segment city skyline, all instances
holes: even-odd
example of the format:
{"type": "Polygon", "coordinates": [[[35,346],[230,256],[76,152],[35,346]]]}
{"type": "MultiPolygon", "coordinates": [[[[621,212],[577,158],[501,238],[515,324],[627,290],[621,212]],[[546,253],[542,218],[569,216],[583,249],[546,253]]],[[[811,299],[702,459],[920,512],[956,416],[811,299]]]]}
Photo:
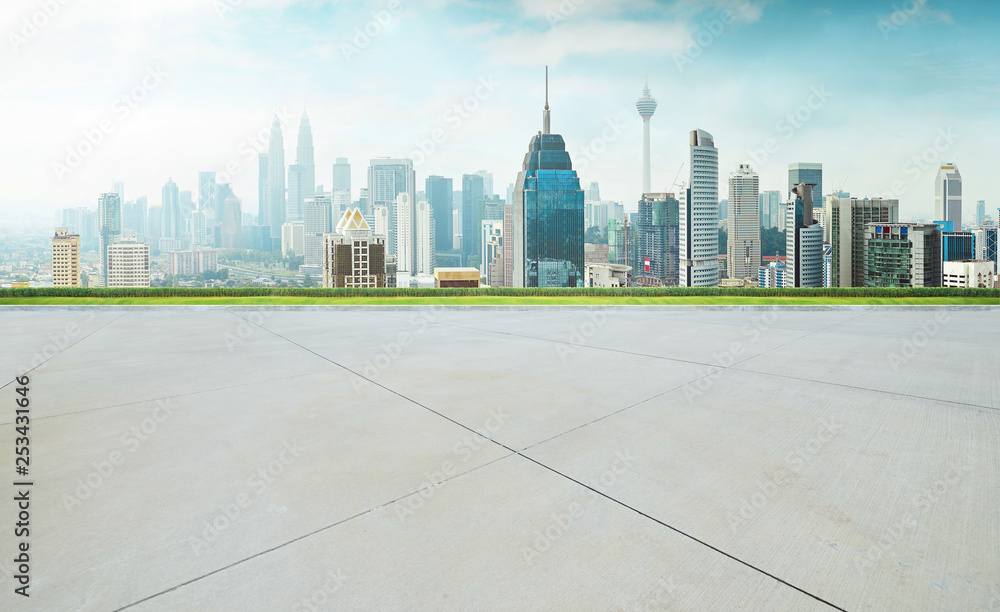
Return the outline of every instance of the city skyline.
{"type": "MultiPolygon", "coordinates": [[[[562,133],[583,182],[600,182],[606,198],[634,210],[641,193],[642,125],[633,103],[648,71],[650,88],[671,103],[652,125],[652,190],[677,191],[671,182],[686,159],[686,133],[702,128],[716,136],[724,176],[746,161],[761,177],[761,190],[783,188],[786,164],[805,160],[825,164],[827,191],[842,188],[858,196],[899,198],[903,218],[932,218],[934,177],[941,162],[954,161],[962,168],[967,202],[998,200],[987,181],[988,145],[981,137],[996,120],[995,84],[972,77],[997,45],[973,16],[998,10],[983,2],[942,9],[929,1],[912,14],[864,9],[855,2],[797,10],[776,3],[738,2],[641,2],[610,3],[594,1],[584,3],[461,3],[440,1],[420,12],[402,5],[395,13],[372,3],[361,7],[285,1],[276,9],[247,1],[218,16],[213,8],[186,1],[170,6],[118,8],[123,14],[106,14],[107,6],[83,16],[68,5],[34,36],[3,50],[12,57],[0,70],[10,88],[17,151],[0,152],[0,220],[9,221],[27,213],[48,220],[55,209],[92,204],[115,180],[126,183],[126,200],[145,194],[153,206],[166,179],[172,176],[182,190],[197,191],[197,172],[214,171],[231,184],[246,211],[255,211],[257,152],[267,150],[267,129],[276,109],[281,118],[286,161],[294,159],[290,141],[304,110],[309,113],[316,142],[316,184],[330,185],[332,165],[340,156],[351,159],[354,188],[365,184],[365,161],[381,157],[413,157],[418,182],[434,174],[455,179],[486,167],[502,186],[513,182],[524,145],[520,129],[536,121],[540,69],[547,60],[555,66],[552,104],[561,110],[552,131],[562,133]],[[208,12],[221,36],[208,47],[237,61],[225,75],[211,56],[197,56],[198,44],[172,56],[159,33],[144,40],[129,39],[134,58],[86,69],[88,87],[72,96],[52,95],[81,82],[66,71],[75,46],[91,39],[75,29],[103,17],[113,24],[128,16],[137,35],[157,19],[172,33],[187,16],[208,12]],[[827,33],[865,41],[866,52],[846,51],[836,64],[797,44],[804,39],[787,25],[804,17],[827,33]],[[108,117],[112,128],[76,167],[57,179],[53,165],[65,162],[66,148],[82,141],[108,117]],[[386,23],[358,55],[343,52],[354,31],[380,16],[386,23]],[[253,50],[250,28],[266,15],[275,19],[275,43],[253,50]],[[420,69],[378,89],[371,71],[386,69],[390,61],[420,69]],[[752,46],[769,68],[735,71],[731,64],[752,46]],[[640,45],[626,34],[664,27],[677,37],[640,45]],[[306,76],[333,69],[342,74],[338,93],[306,76]],[[325,20],[340,23],[323,48],[310,46],[325,20]],[[460,60],[424,62],[457,46],[466,51],[460,60]],[[814,78],[778,79],[812,61],[814,78]],[[603,55],[596,57],[578,37],[595,35],[603,55]],[[305,42],[286,41],[281,28],[298,28],[305,42]],[[444,33],[443,42],[426,44],[432,24],[444,33]],[[424,40],[421,53],[400,54],[400,47],[424,40]],[[877,97],[864,87],[889,75],[877,97]],[[859,152],[855,144],[864,139],[884,143],[859,152]],[[515,43],[540,46],[533,58],[515,43]],[[255,71],[246,62],[270,52],[255,71]],[[948,86],[960,86],[966,94],[956,99],[948,86]],[[784,122],[789,111],[809,120],[784,122]],[[274,81],[266,87],[255,86],[264,76],[274,81]],[[116,105],[123,92],[136,98],[116,105]],[[936,82],[926,75],[950,71],[936,82]]],[[[5,25],[11,33],[38,6],[20,1],[5,25]]],[[[180,40],[197,38],[198,24],[180,40]]]]}

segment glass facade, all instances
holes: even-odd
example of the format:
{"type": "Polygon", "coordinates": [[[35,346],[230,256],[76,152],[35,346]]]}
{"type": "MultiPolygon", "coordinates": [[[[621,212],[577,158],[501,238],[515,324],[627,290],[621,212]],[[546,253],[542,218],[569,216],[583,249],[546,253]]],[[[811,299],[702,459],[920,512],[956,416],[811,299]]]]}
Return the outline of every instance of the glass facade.
{"type": "Polygon", "coordinates": [[[679,271],[679,202],[670,194],[648,194],[639,204],[638,222],[636,226],[636,258],[638,266],[632,273],[638,286],[677,286],[679,271]]]}
{"type": "Polygon", "coordinates": [[[792,193],[795,186],[802,183],[809,185],[814,185],[812,192],[814,202],[822,202],[824,193],[823,188],[823,175],[822,164],[814,163],[794,163],[789,165],[789,174],[788,193],[791,202],[796,196],[792,193]]]}
{"type": "Polygon", "coordinates": [[[515,231],[523,230],[523,251],[523,258],[520,262],[516,251],[514,267],[515,287],[520,279],[525,287],[569,287],[584,286],[584,194],[562,137],[556,134],[537,134],[531,141],[515,190],[515,231]]]}

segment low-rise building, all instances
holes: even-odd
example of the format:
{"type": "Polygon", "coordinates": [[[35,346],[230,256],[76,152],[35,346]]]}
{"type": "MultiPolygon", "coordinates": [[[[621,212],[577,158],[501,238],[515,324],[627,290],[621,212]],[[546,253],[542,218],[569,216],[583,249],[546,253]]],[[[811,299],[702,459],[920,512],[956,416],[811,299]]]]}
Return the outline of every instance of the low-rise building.
{"type": "Polygon", "coordinates": [[[633,271],[631,266],[616,264],[609,264],[589,263],[585,264],[586,284],[587,287],[603,288],[611,288],[624,287],[628,286],[629,275],[633,271]]]}
{"type": "Polygon", "coordinates": [[[995,284],[995,269],[994,262],[983,260],[972,260],[968,261],[945,261],[943,267],[943,287],[954,287],[993,288],[995,284]]]}
{"type": "Polygon", "coordinates": [[[435,285],[436,288],[479,288],[481,278],[479,269],[475,268],[439,268],[434,271],[435,285]]]}

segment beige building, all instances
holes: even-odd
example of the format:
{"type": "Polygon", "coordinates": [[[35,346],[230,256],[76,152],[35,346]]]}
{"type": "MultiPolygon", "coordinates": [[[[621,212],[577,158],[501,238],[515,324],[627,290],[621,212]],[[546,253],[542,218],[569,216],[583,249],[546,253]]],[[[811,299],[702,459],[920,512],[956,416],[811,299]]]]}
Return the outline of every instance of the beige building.
{"type": "Polygon", "coordinates": [[[874,223],[892,224],[899,221],[899,200],[875,198],[873,199],[843,198],[832,195],[826,197],[824,218],[825,222],[824,232],[831,246],[830,287],[865,287],[866,264],[864,256],[865,240],[869,224],[874,223]]]}
{"type": "Polygon", "coordinates": [[[108,287],[150,287],[150,267],[149,244],[136,242],[135,238],[126,238],[108,246],[108,287]]]}
{"type": "Polygon", "coordinates": [[[586,287],[613,288],[628,286],[628,276],[632,269],[630,266],[614,264],[603,264],[587,263],[585,266],[586,280],[586,287]]]}
{"type": "Polygon", "coordinates": [[[973,261],[947,261],[943,263],[943,287],[951,287],[993,288],[995,284],[995,267],[994,262],[986,260],[977,260],[973,261]]]}
{"type": "Polygon", "coordinates": [[[69,234],[67,228],[56,228],[55,235],[52,240],[52,271],[53,287],[80,287],[80,239],[78,234],[69,234]]]}
{"type": "Polygon", "coordinates": [[[200,249],[184,251],[173,251],[168,253],[169,273],[175,275],[187,276],[201,274],[208,271],[216,271],[218,267],[218,251],[211,249],[200,249]]]}
{"type": "Polygon", "coordinates": [[[479,268],[437,268],[434,273],[435,283],[435,288],[479,288],[481,279],[479,268]]]}

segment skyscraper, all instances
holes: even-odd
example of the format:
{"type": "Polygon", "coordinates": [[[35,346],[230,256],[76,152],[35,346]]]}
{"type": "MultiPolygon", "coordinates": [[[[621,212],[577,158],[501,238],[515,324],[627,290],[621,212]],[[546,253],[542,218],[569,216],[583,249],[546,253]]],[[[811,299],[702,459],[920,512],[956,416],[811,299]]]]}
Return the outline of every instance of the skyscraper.
{"type": "MultiPolygon", "coordinates": [[[[258,206],[257,225],[266,226],[270,227],[268,214],[269,208],[266,207],[266,203],[269,196],[268,183],[269,165],[267,153],[262,153],[258,155],[258,206]]],[[[216,196],[216,219],[221,218],[218,212],[218,205],[216,196]]]]}
{"type": "Polygon", "coordinates": [[[935,181],[935,220],[953,222],[954,232],[963,230],[962,221],[962,178],[959,170],[955,164],[943,164],[940,168],[935,181]]]}
{"type": "Polygon", "coordinates": [[[977,202],[976,215],[976,227],[981,227],[986,216],[986,203],[983,199],[977,202]]]}
{"type": "Polygon", "coordinates": [[[334,230],[333,222],[332,199],[329,195],[318,195],[306,199],[303,212],[304,220],[304,264],[308,266],[322,267],[323,263],[324,235],[334,230]]]}
{"type": "Polygon", "coordinates": [[[223,214],[221,222],[221,238],[222,236],[221,248],[232,249],[237,249],[242,247],[243,234],[242,227],[242,214],[241,201],[228,189],[229,194],[224,203],[223,214]]]}
{"type": "Polygon", "coordinates": [[[414,226],[415,205],[408,192],[402,192],[396,197],[395,208],[397,216],[396,232],[395,233],[397,242],[396,251],[398,265],[397,270],[403,272],[408,272],[415,276],[418,272],[415,261],[414,226]]]}
{"type": "Polygon", "coordinates": [[[120,239],[122,227],[121,220],[121,202],[119,196],[115,193],[106,193],[100,196],[98,210],[100,270],[101,286],[108,287],[108,247],[120,239]]]}
{"type": "Polygon", "coordinates": [[[80,237],[76,234],[70,234],[66,228],[60,227],[55,229],[55,234],[52,240],[52,281],[54,287],[80,287],[80,237]]]}
{"type": "Polygon", "coordinates": [[[288,185],[287,220],[298,221],[302,220],[305,200],[314,196],[316,189],[316,178],[313,139],[310,122],[307,113],[304,111],[300,125],[297,144],[297,163],[288,168],[288,185]]]}
{"type": "Polygon", "coordinates": [[[462,176],[462,195],[463,199],[462,212],[462,234],[463,238],[462,249],[467,265],[471,265],[470,260],[479,258],[480,252],[481,226],[483,218],[484,182],[482,176],[475,174],[468,174],[462,176]]]}
{"type": "Polygon", "coordinates": [[[183,234],[183,222],[181,214],[180,193],[177,184],[170,178],[162,189],[161,212],[163,218],[161,226],[161,237],[177,239],[181,238],[183,234]]]}
{"type": "Polygon", "coordinates": [[[351,169],[348,158],[337,158],[336,162],[333,166],[332,190],[333,206],[335,216],[339,218],[347,208],[351,206],[353,202],[352,198],[351,169]]]}
{"type": "Polygon", "coordinates": [[[639,113],[643,120],[644,137],[643,144],[643,194],[651,193],[651,159],[650,136],[650,121],[657,108],[657,103],[655,99],[651,97],[647,79],[646,83],[643,90],[643,95],[637,102],[637,108],[639,113]]]}
{"type": "Polygon", "coordinates": [[[864,244],[870,223],[897,223],[899,219],[899,200],[861,199],[831,195],[826,198],[826,214],[830,238],[832,265],[830,275],[830,287],[864,287],[866,266],[864,258],[864,244]]]}
{"type": "Polygon", "coordinates": [[[546,68],[546,101],[543,113],[543,130],[532,138],[513,192],[512,221],[512,287],[569,287],[584,286],[584,193],[562,136],[551,132],[551,119],[548,96],[548,72],[546,68]]]}
{"type": "Polygon", "coordinates": [[[435,221],[435,247],[438,252],[448,252],[453,250],[453,183],[452,179],[439,176],[429,176],[425,182],[425,195],[432,209],[435,221]]]}
{"type": "Polygon", "coordinates": [[[135,238],[126,238],[109,245],[107,259],[107,287],[150,287],[150,269],[149,244],[136,242],[135,238]]]}
{"type": "Polygon", "coordinates": [[[782,200],[780,191],[766,191],[761,193],[759,197],[761,221],[761,225],[763,229],[779,228],[780,218],[784,212],[781,203],[782,200]]]}
{"type": "Polygon", "coordinates": [[[718,150],[715,146],[712,135],[702,130],[695,130],[690,133],[690,184],[680,212],[680,287],[716,287],[719,283],[718,205],[718,150]]]}
{"type": "Polygon", "coordinates": [[[334,232],[325,235],[324,257],[325,287],[385,287],[387,282],[386,268],[387,264],[385,237],[374,234],[358,209],[349,209],[342,217],[334,232]]]}
{"type": "Polygon", "coordinates": [[[811,191],[814,201],[822,202],[824,193],[823,190],[823,167],[822,163],[791,163],[789,166],[788,194],[789,198],[788,202],[794,202],[795,198],[793,191],[796,186],[802,183],[813,186],[811,191]]]}
{"type": "MultiPolygon", "coordinates": [[[[389,233],[386,244],[389,255],[397,255],[398,233],[397,197],[403,193],[408,193],[411,213],[415,195],[415,175],[412,159],[379,158],[371,160],[368,172],[368,181],[367,198],[363,203],[362,214],[368,214],[377,206],[385,206],[389,212],[389,233]]],[[[409,232],[413,230],[412,219],[404,221],[409,232]]],[[[400,260],[397,269],[409,271],[400,260]]],[[[412,245],[412,236],[407,242],[412,245]]]]}
{"type": "Polygon", "coordinates": [[[198,209],[204,212],[210,210],[213,212],[216,218],[220,218],[218,207],[215,201],[216,172],[203,171],[198,173],[198,209]]]}
{"type": "Polygon", "coordinates": [[[425,199],[416,203],[414,214],[414,273],[430,275],[434,273],[435,263],[435,220],[431,206],[425,199]]]}
{"type": "Polygon", "coordinates": [[[755,278],[758,274],[761,263],[761,224],[760,219],[759,176],[749,166],[741,164],[738,170],[729,176],[728,247],[727,261],[728,278],[735,279],[755,278]]]}
{"type": "Polygon", "coordinates": [[[483,178],[483,194],[484,200],[492,199],[495,194],[494,189],[494,175],[486,170],[481,170],[475,173],[483,178]]]}
{"type": "Polygon", "coordinates": [[[285,176],[284,147],[283,138],[280,121],[276,114],[272,122],[267,157],[267,165],[268,169],[264,209],[258,223],[269,226],[272,238],[281,235],[281,228],[286,219],[286,199],[285,176]]]}
{"type": "Polygon", "coordinates": [[[794,187],[792,195],[794,199],[786,208],[786,262],[785,287],[824,287],[823,256],[823,229],[816,219],[813,211],[812,186],[804,183],[794,187]]]}
{"type": "MultiPolygon", "coordinates": [[[[636,244],[638,269],[633,271],[636,286],[677,286],[679,270],[679,203],[672,193],[647,193],[639,203],[638,222],[636,226],[636,244]]],[[[615,236],[616,248],[620,242],[619,236],[615,236]]],[[[620,258],[616,251],[615,258],[620,258]]],[[[617,220],[614,225],[617,231],[617,220]]],[[[609,224],[605,220],[605,228],[609,224]]]]}

